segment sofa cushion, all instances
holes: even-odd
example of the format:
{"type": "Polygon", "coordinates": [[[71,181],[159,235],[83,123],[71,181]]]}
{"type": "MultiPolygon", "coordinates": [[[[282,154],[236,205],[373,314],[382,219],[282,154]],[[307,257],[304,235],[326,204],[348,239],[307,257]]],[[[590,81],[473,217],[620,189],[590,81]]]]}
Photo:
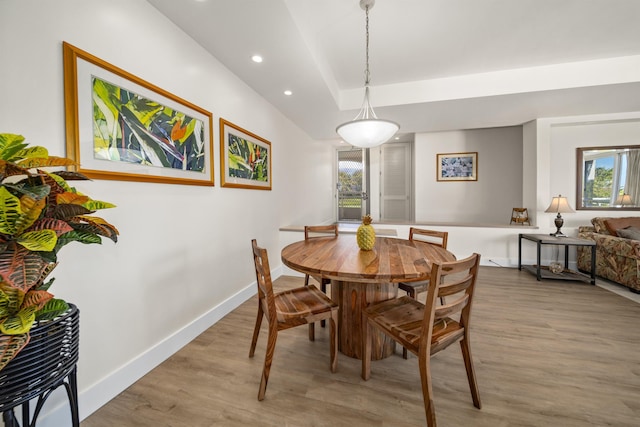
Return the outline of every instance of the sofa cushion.
{"type": "Polygon", "coordinates": [[[621,229],[616,230],[618,236],[621,237],[640,241],[640,228],[638,227],[629,226],[621,229]]]}
{"type": "Polygon", "coordinates": [[[605,224],[606,219],[607,220],[611,218],[609,217],[594,217],[591,221],[593,226],[594,226],[596,233],[605,234],[605,235],[609,235],[611,234],[608,230],[605,224]]]}
{"type": "Polygon", "coordinates": [[[606,228],[611,235],[618,236],[617,230],[626,228],[631,226],[640,228],[640,217],[621,217],[619,218],[609,218],[604,221],[606,228]]]}

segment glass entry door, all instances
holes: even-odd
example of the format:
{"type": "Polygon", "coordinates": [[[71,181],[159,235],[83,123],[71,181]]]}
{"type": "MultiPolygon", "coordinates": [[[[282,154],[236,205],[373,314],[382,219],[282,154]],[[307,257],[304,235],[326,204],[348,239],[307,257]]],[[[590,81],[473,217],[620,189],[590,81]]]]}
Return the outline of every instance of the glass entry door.
{"type": "Polygon", "coordinates": [[[360,222],[363,215],[369,213],[368,200],[368,182],[367,178],[368,170],[366,166],[366,150],[360,149],[354,149],[347,151],[338,150],[338,162],[337,193],[338,221],[343,221],[360,222]]]}

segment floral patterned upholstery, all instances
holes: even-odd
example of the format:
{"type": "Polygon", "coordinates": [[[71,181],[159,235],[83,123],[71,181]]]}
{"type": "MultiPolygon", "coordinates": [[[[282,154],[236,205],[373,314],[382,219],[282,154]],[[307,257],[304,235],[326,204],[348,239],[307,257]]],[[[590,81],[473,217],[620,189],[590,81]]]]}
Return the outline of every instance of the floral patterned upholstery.
{"type": "MultiPolygon", "coordinates": [[[[605,224],[607,217],[597,217],[592,219],[593,226],[580,226],[578,232],[578,237],[596,241],[596,275],[629,287],[632,291],[640,293],[640,241],[611,235],[605,224]]],[[[591,271],[591,257],[590,248],[578,247],[578,253],[577,264],[579,269],[583,271],[591,271]]]]}

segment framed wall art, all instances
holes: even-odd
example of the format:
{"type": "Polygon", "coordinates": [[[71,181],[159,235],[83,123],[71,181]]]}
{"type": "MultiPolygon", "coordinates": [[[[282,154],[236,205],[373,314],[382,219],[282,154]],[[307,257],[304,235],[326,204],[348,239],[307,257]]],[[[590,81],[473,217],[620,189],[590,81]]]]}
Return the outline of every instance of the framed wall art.
{"type": "Polygon", "coordinates": [[[210,186],[214,186],[212,114],[205,110],[65,42],[63,46],[66,135],[67,156],[76,162],[75,170],[82,173],[90,178],[210,186]]]}
{"type": "Polygon", "coordinates": [[[467,152],[465,153],[453,153],[437,154],[437,181],[477,181],[478,152],[467,152]]]}
{"type": "Polygon", "coordinates": [[[271,143],[264,139],[221,118],[220,120],[221,182],[222,187],[229,187],[270,190],[272,186],[271,171],[271,143]]]}

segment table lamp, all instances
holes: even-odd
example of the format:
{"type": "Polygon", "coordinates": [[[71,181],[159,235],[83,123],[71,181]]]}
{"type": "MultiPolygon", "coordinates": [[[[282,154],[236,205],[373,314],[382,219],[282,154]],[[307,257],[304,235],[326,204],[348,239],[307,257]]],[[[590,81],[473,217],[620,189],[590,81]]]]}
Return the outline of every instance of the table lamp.
{"type": "Polygon", "coordinates": [[[621,207],[630,206],[633,204],[632,200],[629,194],[624,193],[624,194],[618,196],[616,200],[616,205],[620,205],[621,207]]]}
{"type": "Polygon", "coordinates": [[[563,233],[561,232],[561,228],[563,225],[564,221],[560,213],[572,213],[576,212],[570,207],[566,197],[560,195],[553,198],[551,203],[545,212],[550,213],[557,213],[557,216],[554,220],[555,226],[557,227],[557,231],[554,233],[550,233],[551,236],[560,237],[568,237],[563,233]]]}

